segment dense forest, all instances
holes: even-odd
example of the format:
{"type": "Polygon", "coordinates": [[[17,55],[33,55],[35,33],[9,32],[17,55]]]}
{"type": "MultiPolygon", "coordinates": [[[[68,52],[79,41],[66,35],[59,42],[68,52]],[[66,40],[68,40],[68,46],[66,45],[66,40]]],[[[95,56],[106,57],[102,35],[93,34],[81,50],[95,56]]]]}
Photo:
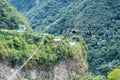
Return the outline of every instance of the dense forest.
{"type": "MultiPolygon", "coordinates": [[[[1,66],[2,62],[5,64],[6,64],[6,60],[9,64],[5,67],[10,66],[14,69],[16,66],[20,66],[25,63],[25,62],[30,56],[33,53],[37,51],[37,53],[23,68],[24,71],[26,71],[26,75],[25,78],[31,80],[31,78],[26,70],[28,69],[32,69],[33,68],[37,70],[41,70],[49,72],[49,71],[53,71],[54,66],[56,63],[57,65],[59,61],[63,61],[64,60],[65,62],[74,61],[78,63],[75,63],[78,70],[75,71],[79,74],[84,74],[80,71],[83,71],[84,73],[84,69],[82,68],[86,68],[85,70],[87,70],[87,61],[86,62],[87,54],[87,46],[82,37],[78,36],[73,36],[73,38],[77,40],[76,45],[72,46],[70,45],[69,40],[67,37],[62,36],[58,36],[56,37],[60,39],[62,39],[62,41],[56,44],[54,41],[56,38],[55,36],[48,34],[47,35],[39,33],[40,32],[32,32],[31,34],[31,29],[27,20],[23,15],[19,12],[9,3],[3,0],[1,1],[0,2],[0,8],[1,12],[0,13],[0,23],[1,21],[0,28],[0,64],[1,68],[3,65],[1,66]],[[18,32],[19,30],[19,25],[23,24],[27,29],[25,32],[18,32]],[[37,50],[37,49],[40,44],[40,49],[37,50]],[[13,21],[12,19],[13,17],[13,21]],[[42,41],[42,45],[41,43],[42,41]]],[[[0,79],[5,80],[6,80],[5,78],[3,79],[2,75],[2,71],[0,67],[1,74],[0,72],[0,79]]],[[[7,73],[11,70],[7,70],[6,73],[7,73]]],[[[12,77],[10,80],[13,80],[12,77]]],[[[7,76],[3,75],[7,78],[7,76]]],[[[41,78],[37,79],[39,80],[41,78]]],[[[7,79],[8,80],[9,80],[9,78],[7,79]]],[[[66,77],[65,75],[64,77],[66,77]]]]}
{"type": "Polygon", "coordinates": [[[30,3],[26,5],[26,1],[23,1],[24,7],[24,9],[18,6],[22,4],[16,5],[17,4],[20,2],[17,0],[12,1],[10,2],[17,7],[28,19],[31,24],[32,28],[36,31],[40,31],[44,29],[44,28],[50,33],[57,35],[69,35],[67,34],[71,31],[73,24],[75,27],[76,28],[82,30],[91,30],[95,32],[95,35],[91,36],[87,36],[83,34],[81,34],[84,38],[89,47],[88,55],[89,69],[91,71],[97,74],[107,75],[107,73],[116,67],[118,67],[120,63],[119,64],[120,56],[120,31],[120,15],[119,17],[120,11],[120,5],[119,0],[73,0],[48,0],[45,1],[41,0],[37,0],[40,2],[37,5],[36,1],[27,1],[30,3]],[[29,5],[31,7],[27,8],[29,7],[25,7],[29,5]]]}
{"type": "Polygon", "coordinates": [[[11,4],[7,2],[3,2],[3,0],[0,0],[0,29],[7,29],[12,30],[16,29],[16,31],[19,27],[19,25],[25,25],[27,29],[27,31],[31,31],[32,30],[30,26],[28,21],[27,20],[22,14],[17,11],[17,9],[12,6],[11,5],[11,4]]]}
{"type": "MultiPolygon", "coordinates": [[[[23,64],[23,63],[29,56],[31,54],[35,51],[36,48],[42,40],[42,35],[40,36],[33,35],[29,33],[22,34],[17,32],[18,31],[13,30],[7,31],[8,32],[1,30],[0,33],[0,41],[2,42],[0,48],[1,52],[0,53],[0,60],[6,60],[10,61],[12,67],[19,64],[19,65],[23,64]]],[[[63,41],[59,43],[57,47],[56,46],[53,41],[54,37],[55,36],[50,35],[46,37],[43,44],[41,45],[41,49],[37,52],[39,52],[32,60],[28,65],[29,68],[34,66],[31,65],[34,64],[37,69],[38,67],[38,69],[42,67],[42,69],[44,68],[45,70],[50,69],[50,65],[51,65],[55,64],[58,60],[70,58],[73,59],[79,59],[80,55],[85,61],[86,55],[87,47],[82,39],[82,38],[78,37],[80,38],[76,37],[82,42],[77,44],[79,45],[73,46],[75,47],[70,47],[68,40],[63,37],[60,37],[64,39],[63,41]],[[76,52],[75,49],[76,48],[80,49],[77,51],[81,52],[81,54],[76,52]],[[75,56],[78,55],[79,55],[79,57],[75,56]],[[41,66],[43,65],[44,67],[41,66]]]]}
{"type": "MultiPolygon", "coordinates": [[[[54,64],[55,64],[60,60],[66,60],[71,59],[75,60],[80,61],[80,65],[87,66],[88,61],[88,73],[84,76],[83,80],[118,80],[120,79],[119,75],[120,67],[120,32],[120,5],[119,0],[64,0],[45,0],[47,1],[41,0],[20,0],[22,1],[16,0],[1,0],[0,3],[0,30],[1,28],[0,35],[0,41],[2,42],[0,48],[0,59],[3,61],[7,59],[10,63],[12,67],[15,67],[18,62],[20,65],[24,63],[24,59],[27,59],[29,56],[39,44],[39,43],[42,39],[43,35],[41,34],[44,30],[51,35],[45,38],[44,43],[39,51],[38,50],[39,54],[36,55],[26,67],[27,68],[31,68],[34,63],[36,65],[38,69],[51,70],[54,64]],[[88,35],[81,33],[73,35],[74,34],[69,34],[74,26],[77,29],[81,30],[92,31],[96,34],[92,35],[88,35]],[[27,31],[23,34],[17,32],[18,29],[21,24],[25,25],[27,27],[27,31]],[[55,37],[55,36],[59,36],[59,38],[64,39],[56,47],[53,41],[55,37]],[[78,44],[73,47],[71,47],[69,43],[69,39],[73,39],[72,38],[76,40],[78,44]],[[30,34],[31,29],[32,28],[34,32],[30,34]],[[6,29],[10,31],[7,31],[2,29],[6,29]],[[83,36],[84,40],[80,37],[83,36]],[[85,62],[87,56],[87,61],[86,63],[86,60],[85,62]],[[87,47],[88,45],[88,49],[87,51],[87,47]],[[13,8],[16,7],[17,9],[13,8]],[[82,53],[77,53],[80,52],[82,53]]],[[[76,80],[82,77],[78,76],[74,76],[72,80],[76,80]]]]}

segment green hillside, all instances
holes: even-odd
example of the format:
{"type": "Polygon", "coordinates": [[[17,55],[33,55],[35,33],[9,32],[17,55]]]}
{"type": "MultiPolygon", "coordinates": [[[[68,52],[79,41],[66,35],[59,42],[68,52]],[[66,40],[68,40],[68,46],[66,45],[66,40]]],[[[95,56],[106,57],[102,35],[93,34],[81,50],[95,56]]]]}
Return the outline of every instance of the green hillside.
{"type": "Polygon", "coordinates": [[[18,65],[22,65],[30,56],[31,55],[32,55],[40,44],[41,44],[41,46],[37,53],[24,68],[30,69],[29,68],[41,69],[46,71],[47,70],[52,70],[53,66],[57,63],[62,60],[66,60],[65,61],[70,59],[71,60],[78,61],[79,65],[78,64],[79,69],[78,72],[81,73],[82,68],[80,67],[87,67],[86,57],[87,53],[87,47],[85,43],[81,37],[78,38],[78,41],[76,45],[74,46],[70,46],[69,42],[66,38],[62,37],[58,37],[62,39],[63,40],[56,45],[53,40],[55,37],[51,35],[46,36],[42,44],[41,43],[43,39],[43,35],[34,35],[29,33],[23,34],[19,33],[16,31],[2,31],[1,29],[0,34],[0,42],[3,42],[1,43],[0,44],[0,61],[7,61],[12,65],[10,66],[14,67],[18,65]]]}
{"type": "MultiPolygon", "coordinates": [[[[16,5],[17,7],[20,11],[24,11],[24,14],[28,19],[30,23],[30,24],[35,31],[40,31],[46,28],[47,32],[57,35],[68,35],[72,28],[73,23],[77,29],[84,30],[91,30],[95,32],[95,35],[89,36],[82,34],[86,42],[88,44],[89,50],[88,60],[89,64],[89,70],[97,74],[107,75],[107,73],[120,65],[120,20],[120,1],[118,0],[68,0],[50,0],[42,1],[44,0],[39,0],[39,4],[35,5],[36,4],[34,0],[32,3],[27,4],[27,5],[35,4],[30,8],[26,7],[26,5],[23,7],[27,9],[26,12],[23,9],[16,5]]],[[[16,2],[11,2],[15,5],[16,3],[17,5],[17,1],[20,2],[17,0],[15,0],[16,2]]],[[[26,1],[22,2],[26,4],[26,1]]]]}
{"type": "Polygon", "coordinates": [[[9,3],[4,1],[5,0],[0,0],[0,29],[10,29],[8,30],[18,29],[19,25],[25,25],[27,29],[27,31],[31,31],[31,28],[28,22],[24,16],[19,12],[15,9],[17,8],[15,8],[10,4],[9,3]]]}
{"type": "Polygon", "coordinates": [[[12,4],[13,2],[14,7],[15,5],[17,9],[22,12],[25,12],[29,10],[34,6],[35,6],[35,0],[25,0],[27,1],[23,0],[18,1],[16,0],[7,0],[10,1],[12,4]],[[28,6],[28,4],[29,4],[29,5],[28,6]]]}
{"type": "MultiPolygon", "coordinates": [[[[36,32],[30,33],[31,31],[31,29],[25,17],[20,13],[10,4],[4,0],[1,0],[0,3],[0,44],[0,64],[6,64],[3,62],[7,62],[8,64],[4,67],[6,68],[10,67],[13,71],[16,67],[19,67],[24,64],[27,59],[35,52],[36,52],[36,55],[32,57],[32,58],[22,69],[25,73],[24,72],[26,80],[28,78],[31,80],[31,75],[29,78],[30,73],[26,71],[28,70],[29,72],[31,69],[35,69],[39,71],[41,70],[45,72],[50,72],[48,71],[54,72],[54,66],[58,64],[61,61],[67,62],[74,61],[69,64],[75,65],[72,67],[76,67],[75,69],[76,75],[72,75],[68,78],[72,78],[72,76],[74,76],[78,75],[79,78],[86,73],[88,68],[87,59],[87,53],[88,49],[86,44],[82,38],[83,37],[77,36],[73,36],[74,39],[76,39],[76,44],[74,45],[70,45],[69,40],[71,40],[67,37],[61,36],[57,36],[59,38],[62,40],[56,44],[54,41],[54,40],[57,37],[49,34],[47,35],[41,34],[36,32]],[[21,25],[21,24],[26,26],[28,32],[22,33],[17,32],[19,25],[21,25]],[[38,46],[40,46],[40,49],[38,49],[38,46]],[[43,38],[44,37],[46,38],[43,38]]],[[[49,79],[48,74],[43,74],[43,79],[46,78],[46,75],[49,79]]],[[[19,76],[16,71],[12,73],[16,75],[18,78],[19,76]]],[[[11,70],[10,69],[5,72],[9,74],[10,76],[11,72],[8,71],[11,70]]],[[[0,75],[0,80],[3,79],[3,78],[1,73],[0,75]]],[[[6,77],[8,76],[5,76],[6,79],[10,79],[6,77]]],[[[55,73],[50,73],[52,75],[55,73]]],[[[41,78],[37,79],[35,80],[41,80],[39,79],[41,78]]],[[[11,75],[10,78],[12,80],[12,79],[11,75]]],[[[5,69],[2,70],[5,71],[5,69]]],[[[66,77],[68,76],[63,76],[66,77]]]]}

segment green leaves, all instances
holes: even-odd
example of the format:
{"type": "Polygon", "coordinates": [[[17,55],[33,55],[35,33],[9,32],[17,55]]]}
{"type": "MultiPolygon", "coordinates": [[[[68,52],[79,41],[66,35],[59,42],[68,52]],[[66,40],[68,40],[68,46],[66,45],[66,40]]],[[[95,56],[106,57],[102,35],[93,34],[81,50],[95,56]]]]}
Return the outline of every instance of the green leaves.
{"type": "MultiPolygon", "coordinates": [[[[46,37],[43,44],[42,44],[40,49],[38,50],[36,55],[30,60],[26,66],[26,68],[30,68],[34,66],[35,67],[38,69],[41,68],[44,70],[50,70],[54,64],[55,64],[59,61],[64,59],[65,60],[70,59],[77,60],[79,62],[83,61],[84,62],[78,64],[83,65],[86,63],[84,54],[85,55],[87,54],[85,45],[86,46],[83,40],[82,39],[78,39],[81,41],[77,43],[78,44],[74,46],[70,46],[69,41],[65,38],[63,36],[59,38],[63,39],[56,45],[53,40],[54,38],[54,36],[50,35],[48,36],[46,36],[46,37]]],[[[9,30],[6,32],[1,30],[0,33],[0,42],[3,42],[1,43],[0,44],[0,58],[1,60],[5,60],[9,61],[12,67],[15,67],[16,65],[20,65],[24,63],[36,49],[37,47],[40,43],[42,39],[42,38],[39,34],[37,37],[35,32],[34,34],[29,33],[21,34],[16,31],[13,31],[9,30]]],[[[77,38],[79,38],[78,36],[77,38]]]]}
{"type": "Polygon", "coordinates": [[[27,31],[31,31],[30,25],[29,24],[25,17],[15,9],[12,5],[7,2],[3,0],[1,0],[0,3],[0,29],[5,29],[14,30],[18,29],[19,25],[22,24],[26,26],[27,30],[27,31]]]}
{"type": "Polygon", "coordinates": [[[108,79],[109,80],[120,80],[120,68],[119,67],[113,70],[114,71],[109,72],[107,77],[108,79]]]}

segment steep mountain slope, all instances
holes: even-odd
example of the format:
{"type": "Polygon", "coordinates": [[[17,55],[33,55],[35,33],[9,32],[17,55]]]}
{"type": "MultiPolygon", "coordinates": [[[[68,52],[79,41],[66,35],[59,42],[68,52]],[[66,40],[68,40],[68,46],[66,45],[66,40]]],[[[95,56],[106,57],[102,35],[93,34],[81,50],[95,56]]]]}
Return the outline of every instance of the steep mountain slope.
{"type": "Polygon", "coordinates": [[[12,4],[13,2],[14,7],[15,5],[19,11],[24,12],[25,12],[29,10],[34,6],[35,6],[35,0],[25,0],[27,1],[21,0],[20,1],[14,0],[9,0],[12,4]],[[29,5],[28,6],[28,4],[29,4],[29,5]]]}
{"type": "MultiPolygon", "coordinates": [[[[92,36],[90,40],[86,39],[90,44],[88,44],[92,47],[89,47],[89,53],[88,60],[90,64],[90,69],[97,74],[107,74],[107,72],[120,65],[120,47],[120,21],[119,17],[120,7],[119,0],[113,1],[115,0],[105,0],[107,1],[99,0],[102,2],[97,2],[90,5],[97,5],[90,8],[88,8],[84,14],[83,20],[84,19],[86,19],[85,22],[89,21],[90,28],[95,30],[96,34],[97,35],[92,36]]],[[[84,24],[85,23],[81,24],[84,25],[84,24]]],[[[81,19],[80,22],[82,21],[81,19]]]]}
{"type": "MultiPolygon", "coordinates": [[[[38,31],[39,31],[43,28],[45,27],[50,28],[51,26],[56,24],[57,26],[57,22],[61,21],[61,19],[63,19],[66,14],[67,13],[65,12],[70,13],[66,11],[70,9],[68,9],[69,8],[72,8],[73,4],[73,2],[72,4],[73,0],[68,0],[70,1],[64,0],[65,1],[59,0],[50,0],[42,1],[44,0],[39,0],[39,4],[37,6],[37,4],[29,10],[28,11],[24,13],[27,17],[29,21],[31,24],[32,28],[38,31]],[[66,8],[66,7],[69,7],[67,9],[66,8]],[[40,27],[37,27],[38,26],[40,27]]],[[[26,6],[23,8],[26,9],[26,6]]],[[[15,3],[16,5],[15,1],[13,4],[15,3]]],[[[26,3],[25,1],[24,4],[26,3]]]]}
{"type": "Polygon", "coordinates": [[[72,79],[73,76],[77,76],[77,79],[80,78],[85,75],[88,69],[87,60],[86,62],[87,52],[87,48],[86,44],[82,38],[78,36],[74,36],[74,38],[77,38],[76,45],[70,45],[68,39],[62,36],[56,36],[61,39],[61,41],[56,43],[54,40],[56,37],[52,35],[47,35],[36,33],[38,32],[33,33],[27,32],[22,34],[18,32],[17,31],[19,25],[22,24],[26,26],[28,31],[31,31],[31,29],[26,19],[13,7],[7,2],[4,1],[6,0],[1,0],[0,3],[0,49],[0,80],[27,80],[25,79],[34,80],[41,80],[39,79],[46,80],[61,80],[65,78],[72,79]],[[22,67],[24,68],[21,67],[30,56],[36,52],[36,54],[27,64],[22,67]],[[38,46],[40,46],[39,50],[38,47],[38,46]]]}
{"type": "MultiPolygon", "coordinates": [[[[24,11],[24,14],[28,19],[31,24],[32,28],[36,31],[40,31],[44,29],[42,28],[46,28],[48,32],[57,35],[62,35],[60,34],[67,35],[71,30],[71,26],[74,24],[76,28],[84,30],[91,30],[95,32],[95,35],[91,36],[87,36],[83,34],[83,36],[89,46],[89,54],[88,58],[89,66],[90,71],[91,71],[97,74],[102,74],[106,75],[108,71],[109,71],[116,67],[120,64],[120,20],[120,0],[50,0],[42,1],[44,0],[39,0],[39,4],[36,4],[34,0],[31,4],[30,2],[28,5],[32,5],[33,2],[35,4],[30,8],[32,9],[28,9],[25,5],[24,7],[28,11],[24,11]]],[[[20,11],[24,10],[21,7],[20,11]]],[[[19,6],[16,5],[18,8],[19,10],[19,6]]],[[[17,3],[12,3],[15,5],[17,3]]],[[[17,0],[16,0],[16,2],[19,1],[17,0]]],[[[26,3],[26,1],[23,2],[26,3]]]]}
{"type": "MultiPolygon", "coordinates": [[[[87,67],[86,57],[87,53],[87,47],[85,43],[81,37],[79,37],[77,44],[73,46],[70,46],[69,42],[66,38],[62,37],[58,37],[62,39],[62,41],[57,44],[55,44],[53,40],[55,37],[51,35],[46,36],[42,44],[40,43],[42,42],[43,38],[43,35],[38,35],[29,33],[21,34],[14,30],[4,31],[0,30],[0,42],[3,42],[1,43],[0,44],[0,72],[1,70],[0,76],[0,80],[2,79],[2,75],[6,78],[8,78],[10,77],[12,73],[11,70],[15,73],[16,73],[14,70],[18,69],[36,50],[37,53],[36,54],[24,67],[21,71],[18,72],[20,78],[28,78],[28,79],[33,78],[38,78],[38,80],[42,79],[43,80],[61,80],[64,78],[72,78],[72,76],[79,75],[79,76],[84,75],[87,71],[88,68],[87,67]],[[37,47],[41,44],[41,48],[37,51],[37,47]],[[62,70],[62,74],[61,72],[62,70]]],[[[13,80],[15,79],[11,79],[9,80],[13,80]]],[[[5,80],[7,79],[3,79],[5,80]]],[[[15,80],[17,80],[16,78],[15,80]]],[[[22,79],[24,80],[26,79],[22,79]]]]}
{"type": "Polygon", "coordinates": [[[18,29],[18,26],[22,24],[23,25],[25,25],[28,31],[31,31],[31,28],[28,22],[24,16],[15,9],[12,5],[7,2],[3,1],[5,0],[0,0],[0,29],[18,29]]]}

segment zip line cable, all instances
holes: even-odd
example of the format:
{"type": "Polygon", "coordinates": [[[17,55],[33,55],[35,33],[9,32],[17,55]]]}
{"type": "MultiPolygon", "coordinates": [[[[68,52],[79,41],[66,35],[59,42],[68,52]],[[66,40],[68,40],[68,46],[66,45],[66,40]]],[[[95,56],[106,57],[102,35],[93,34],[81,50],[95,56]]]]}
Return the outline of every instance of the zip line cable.
{"type": "Polygon", "coordinates": [[[33,53],[25,62],[19,69],[14,72],[13,73],[8,79],[9,80],[14,80],[14,76],[27,64],[37,52],[40,48],[44,41],[45,37],[45,35],[44,35],[42,40],[38,47],[36,49],[33,53]]]}
{"type": "MultiPolygon", "coordinates": [[[[16,71],[13,72],[12,75],[8,78],[8,80],[14,80],[15,75],[32,59],[33,56],[37,53],[37,51],[40,49],[41,46],[43,43],[45,38],[45,35],[43,35],[43,38],[40,44],[39,45],[35,50],[32,55],[23,64],[20,68],[18,68],[16,71]]],[[[64,15],[61,15],[58,18],[56,22],[61,21],[64,16],[64,15],[67,15],[67,13],[64,14],[64,15]]],[[[82,3],[88,0],[83,0],[82,3]]],[[[54,25],[55,23],[51,24],[51,25],[54,25]]],[[[35,16],[40,13],[37,13],[35,16]]],[[[74,9],[73,9],[73,13],[74,13],[74,9]]],[[[72,6],[71,4],[69,7],[72,6]]],[[[72,4],[75,5],[75,3],[72,4]]],[[[49,2],[48,3],[49,3],[49,2]]],[[[74,7],[73,7],[74,8],[74,7]]],[[[71,11],[70,11],[71,12],[71,11]]],[[[33,17],[32,17],[33,18],[33,17]]],[[[74,22],[73,22],[74,23],[74,22]]]]}

